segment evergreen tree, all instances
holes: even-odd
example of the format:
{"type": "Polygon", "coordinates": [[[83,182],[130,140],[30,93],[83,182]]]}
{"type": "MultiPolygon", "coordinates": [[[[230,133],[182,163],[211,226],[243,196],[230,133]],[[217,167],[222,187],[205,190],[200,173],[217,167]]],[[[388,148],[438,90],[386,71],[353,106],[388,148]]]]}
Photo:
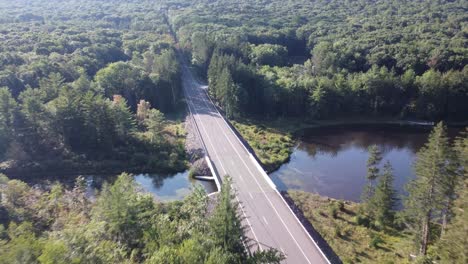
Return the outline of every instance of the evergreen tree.
{"type": "Polygon", "coordinates": [[[208,70],[208,74],[207,72],[209,86],[208,87],[208,91],[211,96],[217,100],[219,99],[217,93],[217,81],[219,77],[220,73],[220,69],[219,65],[220,55],[218,50],[217,50],[213,53],[208,70]]]}
{"type": "Polygon", "coordinates": [[[457,139],[455,146],[458,155],[457,155],[463,169],[462,174],[464,180],[461,185],[457,185],[457,198],[454,203],[454,216],[451,221],[447,226],[446,232],[442,235],[439,243],[437,252],[440,259],[440,263],[445,264],[463,264],[468,262],[468,135],[467,130],[463,138],[457,139]]]}
{"type": "Polygon", "coordinates": [[[275,249],[270,249],[262,251],[249,252],[245,246],[248,241],[246,241],[244,228],[242,224],[242,220],[239,214],[239,204],[234,201],[234,195],[232,187],[232,181],[230,177],[226,176],[223,181],[219,201],[210,219],[209,224],[210,236],[214,243],[215,248],[222,248],[223,254],[217,254],[210,256],[209,262],[213,263],[215,257],[220,261],[214,263],[253,263],[257,264],[264,263],[280,263],[285,257],[275,249]],[[225,260],[230,259],[229,262],[225,260]]]}
{"type": "Polygon", "coordinates": [[[161,112],[156,109],[151,109],[148,114],[148,116],[144,121],[145,125],[147,129],[151,134],[151,142],[155,143],[159,141],[159,140],[162,136],[162,131],[164,127],[164,123],[165,121],[164,116],[161,112]]]}
{"type": "Polygon", "coordinates": [[[144,229],[148,227],[146,225],[154,206],[154,204],[151,196],[142,194],[137,192],[136,185],[132,176],[126,173],[121,173],[113,185],[105,185],[96,204],[92,213],[93,219],[97,223],[101,222],[105,223],[108,234],[114,241],[120,244],[126,245],[130,248],[134,247],[139,244],[142,239],[144,229]]]}
{"type": "Polygon", "coordinates": [[[13,126],[14,116],[17,110],[17,104],[15,100],[12,96],[8,88],[4,87],[5,88],[0,88],[0,161],[3,156],[7,150],[13,137],[13,126]]]}
{"type": "Polygon", "coordinates": [[[232,76],[228,68],[224,68],[219,78],[218,83],[219,87],[219,91],[221,95],[221,104],[225,111],[228,118],[232,118],[238,116],[238,96],[239,86],[233,82],[232,76]]]}
{"type": "Polygon", "coordinates": [[[374,195],[375,190],[374,183],[377,178],[378,178],[380,170],[378,167],[382,159],[381,153],[376,145],[369,146],[369,157],[367,162],[367,166],[366,185],[364,188],[361,200],[365,207],[368,207],[366,211],[370,216],[373,210],[368,206],[370,206],[369,202],[374,195]]]}
{"type": "Polygon", "coordinates": [[[451,151],[446,133],[445,127],[441,121],[432,131],[426,144],[417,154],[417,159],[414,165],[416,179],[412,180],[407,186],[408,195],[404,201],[405,209],[404,213],[407,218],[410,227],[415,236],[415,241],[419,248],[419,254],[426,255],[428,246],[431,241],[429,241],[429,236],[433,228],[431,221],[435,220],[439,217],[446,206],[446,187],[447,177],[451,177],[450,164],[451,151]]]}
{"type": "Polygon", "coordinates": [[[39,80],[39,87],[45,94],[45,101],[49,101],[57,97],[63,85],[64,81],[64,80],[60,74],[61,73],[52,73],[46,78],[42,78],[44,79],[39,80]]]}
{"type": "MultiPolygon", "coordinates": [[[[464,264],[468,262],[468,178],[466,178],[458,190],[459,197],[455,202],[455,215],[451,223],[447,227],[447,231],[443,234],[439,243],[437,252],[440,258],[440,264],[464,264]]],[[[467,176],[465,172],[465,178],[467,176]]]]}
{"type": "Polygon", "coordinates": [[[118,96],[114,95],[114,99],[112,105],[111,111],[113,115],[113,123],[114,121],[117,136],[121,139],[126,139],[130,135],[136,130],[136,122],[133,114],[128,106],[126,100],[122,96],[118,96]]]}
{"type": "Polygon", "coordinates": [[[371,206],[374,210],[375,224],[378,227],[389,226],[393,223],[394,215],[394,209],[396,198],[396,193],[393,187],[394,178],[393,174],[393,170],[391,164],[387,161],[384,166],[382,175],[380,177],[378,185],[376,187],[375,193],[370,202],[371,206]]]}
{"type": "Polygon", "coordinates": [[[234,194],[231,186],[232,182],[229,176],[224,178],[219,199],[220,200],[214,211],[214,212],[210,220],[210,226],[211,236],[216,246],[220,246],[227,252],[238,254],[239,257],[244,258],[246,253],[242,240],[244,237],[244,232],[238,210],[238,204],[234,202],[234,194]]]}

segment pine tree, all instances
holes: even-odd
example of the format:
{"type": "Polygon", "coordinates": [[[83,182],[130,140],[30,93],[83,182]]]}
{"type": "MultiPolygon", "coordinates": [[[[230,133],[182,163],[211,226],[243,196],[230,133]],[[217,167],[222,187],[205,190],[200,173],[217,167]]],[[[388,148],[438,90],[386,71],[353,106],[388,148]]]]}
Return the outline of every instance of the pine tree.
{"type": "Polygon", "coordinates": [[[218,81],[219,89],[218,93],[219,93],[221,105],[224,109],[228,118],[236,117],[238,113],[238,92],[239,88],[237,84],[234,83],[232,76],[228,68],[226,67],[222,71],[218,81]]]}
{"type": "Polygon", "coordinates": [[[393,173],[393,169],[390,163],[387,161],[384,166],[382,175],[380,177],[378,185],[376,187],[375,193],[370,202],[372,208],[374,209],[375,225],[379,227],[385,226],[389,226],[393,223],[394,215],[394,209],[396,198],[396,193],[393,187],[394,178],[393,173]]]}
{"type": "Polygon", "coordinates": [[[220,72],[219,65],[220,56],[218,51],[217,50],[213,53],[208,70],[207,77],[208,75],[208,83],[209,81],[208,91],[211,96],[217,100],[219,99],[217,93],[217,80],[219,76],[220,72]]]}
{"type": "Polygon", "coordinates": [[[369,202],[374,195],[375,190],[374,183],[378,177],[380,172],[379,165],[382,159],[381,153],[376,145],[369,146],[369,157],[367,162],[367,166],[366,185],[364,188],[361,199],[367,214],[372,216],[372,209],[368,206],[370,206],[369,202]]]}
{"type": "MultiPolygon", "coordinates": [[[[468,263],[468,179],[467,177],[459,190],[459,197],[455,202],[455,215],[450,224],[448,224],[446,233],[442,235],[440,242],[439,242],[437,251],[440,258],[440,264],[463,264],[468,263]]],[[[468,176],[465,172],[465,177],[468,176]]],[[[467,157],[468,153],[466,153],[467,157]]]]}
{"type": "Polygon", "coordinates": [[[442,234],[441,239],[438,245],[438,255],[440,258],[440,263],[445,264],[463,264],[468,262],[468,128],[463,137],[458,139],[455,144],[455,149],[457,153],[458,159],[463,170],[461,173],[461,178],[465,178],[462,184],[457,185],[457,198],[454,203],[454,216],[451,221],[447,226],[446,233],[442,234]]]}
{"type": "Polygon", "coordinates": [[[162,138],[162,131],[164,127],[165,121],[164,115],[158,110],[156,109],[151,109],[148,114],[148,117],[144,122],[147,129],[151,134],[151,142],[156,143],[162,138]]]}
{"type": "Polygon", "coordinates": [[[8,88],[4,87],[5,88],[0,88],[0,159],[1,159],[9,147],[13,137],[13,121],[18,108],[17,104],[15,100],[12,96],[8,88]]]}
{"type": "Polygon", "coordinates": [[[420,255],[426,255],[428,246],[431,241],[429,241],[429,235],[432,229],[431,221],[436,220],[446,206],[446,178],[451,176],[450,167],[450,162],[451,151],[445,128],[443,124],[439,123],[432,131],[426,144],[417,154],[417,159],[414,165],[416,179],[412,180],[407,186],[408,195],[404,201],[405,209],[404,213],[409,221],[408,223],[415,236],[415,241],[419,248],[420,255]]]}
{"type": "Polygon", "coordinates": [[[242,243],[242,239],[244,238],[244,232],[239,215],[238,204],[234,202],[234,195],[231,186],[232,182],[229,176],[224,178],[218,203],[210,220],[210,226],[211,236],[216,246],[222,247],[224,251],[239,255],[245,257],[245,249],[242,243]]]}

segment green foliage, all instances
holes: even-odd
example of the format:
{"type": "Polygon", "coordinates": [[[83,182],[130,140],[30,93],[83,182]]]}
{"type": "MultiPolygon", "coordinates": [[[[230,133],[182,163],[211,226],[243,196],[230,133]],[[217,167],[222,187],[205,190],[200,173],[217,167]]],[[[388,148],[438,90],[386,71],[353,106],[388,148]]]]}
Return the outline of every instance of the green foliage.
{"type": "Polygon", "coordinates": [[[284,46],[272,44],[262,44],[252,46],[252,50],[249,56],[251,60],[251,62],[260,65],[278,66],[282,66],[287,55],[287,50],[284,46]]]}
{"type": "MultiPolygon", "coordinates": [[[[464,11],[462,1],[440,1],[421,4],[413,1],[362,1],[358,3],[346,1],[298,1],[287,3],[278,0],[268,1],[233,2],[227,0],[205,1],[196,4],[178,5],[170,12],[172,25],[185,51],[192,54],[193,64],[198,65],[204,75],[206,67],[218,59],[216,53],[228,55],[248,66],[248,74],[236,74],[236,69],[230,68],[233,82],[240,85],[240,102],[250,107],[239,107],[237,115],[252,116],[318,118],[333,118],[352,115],[407,117],[434,120],[447,119],[464,120],[467,110],[467,76],[466,41],[463,36],[464,11]]],[[[214,74],[208,74],[209,86],[215,86],[222,70],[214,74]]],[[[211,94],[219,101],[225,100],[218,94],[211,94]]]]}
{"type": "Polygon", "coordinates": [[[379,245],[384,242],[380,235],[372,233],[371,237],[371,241],[370,242],[369,247],[375,248],[375,249],[379,248],[379,245]]]}
{"type": "Polygon", "coordinates": [[[272,125],[259,125],[241,119],[236,121],[231,121],[237,130],[249,144],[253,149],[267,171],[272,171],[288,160],[291,153],[294,142],[290,135],[282,132],[281,126],[277,127],[272,125]]]}
{"type": "Polygon", "coordinates": [[[222,186],[220,200],[214,211],[213,216],[211,219],[210,224],[211,235],[213,238],[215,245],[223,248],[230,253],[237,254],[241,257],[246,253],[242,241],[238,239],[243,236],[243,230],[239,215],[238,204],[233,202],[234,198],[234,194],[231,188],[231,181],[229,177],[225,177],[222,186]]]}
{"type": "Polygon", "coordinates": [[[441,263],[466,263],[468,259],[467,237],[468,229],[467,225],[468,221],[468,176],[467,172],[468,158],[468,138],[465,133],[465,138],[459,138],[456,143],[456,150],[462,165],[465,169],[463,177],[464,179],[456,188],[457,199],[455,201],[453,210],[454,214],[450,224],[447,227],[447,231],[442,235],[440,240],[438,243],[436,252],[440,260],[437,260],[441,263]]]}
{"type": "Polygon", "coordinates": [[[69,259],[67,258],[69,254],[69,250],[64,242],[59,240],[52,240],[54,241],[49,241],[45,243],[42,254],[38,257],[39,262],[45,264],[57,264],[62,263],[66,261],[69,263],[78,263],[77,260],[69,259]]]}
{"type": "Polygon", "coordinates": [[[137,104],[141,99],[149,102],[151,106],[165,113],[176,111],[181,100],[180,66],[175,53],[174,38],[170,36],[165,13],[161,8],[161,3],[106,3],[102,5],[93,0],[76,3],[72,1],[43,3],[39,1],[30,4],[20,0],[16,6],[6,2],[2,6],[26,20],[2,13],[0,29],[5,35],[5,44],[0,49],[0,87],[4,87],[0,92],[0,162],[8,161],[6,171],[18,174],[26,172],[57,172],[102,171],[143,170],[162,171],[182,169],[185,165],[181,140],[173,140],[172,135],[159,133],[157,143],[146,135],[145,127],[135,127],[135,112],[137,104]],[[55,5],[58,13],[50,12],[49,4],[55,5]]]}
{"type": "Polygon", "coordinates": [[[12,126],[17,110],[17,104],[15,100],[12,96],[9,90],[5,87],[0,88],[0,159],[3,158],[8,148],[10,143],[13,138],[13,132],[12,126]]]}
{"type": "Polygon", "coordinates": [[[233,200],[234,195],[229,177],[225,181],[218,201],[213,203],[214,211],[208,211],[208,198],[203,188],[199,186],[183,201],[168,203],[157,203],[150,195],[139,192],[132,176],[123,172],[112,184],[106,183],[100,193],[92,201],[86,197],[82,179],[78,179],[75,188],[66,191],[62,185],[54,185],[50,191],[30,188],[20,181],[4,179],[0,185],[0,197],[8,197],[1,201],[1,206],[6,208],[6,214],[13,216],[6,231],[0,230],[0,263],[168,263],[280,263],[284,258],[279,252],[273,249],[260,252],[249,252],[245,246],[244,228],[239,217],[238,205],[233,200]],[[20,216],[18,212],[31,212],[20,216]],[[33,226],[29,220],[35,221],[33,226]]]}
{"type": "MultiPolygon", "coordinates": [[[[367,170],[366,181],[367,183],[363,190],[362,199],[361,199],[364,204],[369,204],[369,202],[375,194],[375,184],[374,184],[378,177],[380,172],[379,165],[382,159],[382,155],[381,155],[380,151],[376,145],[374,145],[369,147],[368,152],[369,150],[369,157],[367,161],[367,170]]],[[[368,212],[372,212],[372,208],[368,208],[368,212]]]]}
{"type": "Polygon", "coordinates": [[[149,221],[149,217],[154,208],[152,198],[148,195],[142,195],[137,193],[135,184],[132,176],[124,173],[120,175],[112,186],[104,186],[100,196],[96,202],[96,206],[92,214],[94,220],[107,223],[108,234],[114,241],[131,246],[139,243],[143,235],[140,231],[145,229],[145,225],[149,221]]]}
{"type": "Polygon", "coordinates": [[[395,211],[394,210],[396,199],[396,193],[393,186],[394,178],[392,168],[389,162],[387,161],[384,166],[382,175],[381,175],[375,191],[375,193],[370,203],[374,211],[374,215],[375,221],[374,225],[379,228],[382,228],[387,226],[391,226],[393,223],[395,211]]]}
{"type": "Polygon", "coordinates": [[[303,213],[305,217],[321,235],[344,263],[410,263],[408,257],[411,252],[411,236],[392,227],[388,227],[388,230],[374,230],[368,225],[358,223],[359,219],[364,219],[359,216],[360,204],[347,201],[343,201],[343,208],[339,213],[339,217],[335,218],[331,217],[326,213],[340,201],[334,200],[311,193],[296,191],[289,191],[288,193],[296,205],[303,213]],[[377,247],[370,246],[377,241],[377,247]]]}
{"type": "Polygon", "coordinates": [[[433,243],[430,235],[435,227],[431,223],[438,220],[451,210],[453,195],[453,183],[457,182],[457,175],[453,169],[457,167],[454,159],[453,152],[449,145],[445,127],[441,122],[432,131],[426,144],[418,153],[418,157],[414,165],[416,179],[410,182],[407,186],[408,196],[404,199],[405,213],[412,231],[415,236],[415,242],[419,249],[419,255],[426,255],[428,246],[433,243]],[[446,191],[451,190],[451,192],[446,191]]]}
{"type": "Polygon", "coordinates": [[[15,264],[26,263],[35,263],[41,252],[42,247],[42,243],[36,236],[33,231],[32,224],[28,222],[25,222],[17,226],[15,223],[11,223],[9,227],[8,233],[9,239],[8,243],[0,246],[0,263],[11,263],[15,264]]]}
{"type": "Polygon", "coordinates": [[[340,210],[339,204],[335,202],[332,202],[329,208],[329,214],[332,218],[336,219],[338,217],[338,213],[340,210]]]}
{"type": "Polygon", "coordinates": [[[151,109],[148,114],[148,116],[145,120],[144,122],[148,132],[151,134],[151,142],[157,142],[161,137],[162,132],[164,127],[164,115],[159,111],[155,109],[151,109]]]}

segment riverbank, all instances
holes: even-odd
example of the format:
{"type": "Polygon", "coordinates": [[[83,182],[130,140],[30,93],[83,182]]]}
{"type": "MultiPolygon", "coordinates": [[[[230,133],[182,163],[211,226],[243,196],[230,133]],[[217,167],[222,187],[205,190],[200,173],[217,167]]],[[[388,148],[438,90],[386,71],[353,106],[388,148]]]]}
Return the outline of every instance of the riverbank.
{"type": "MultiPolygon", "coordinates": [[[[354,125],[382,125],[411,126],[432,127],[435,123],[421,120],[401,120],[393,118],[353,118],[326,120],[306,121],[300,119],[282,119],[268,120],[248,119],[244,118],[230,121],[240,134],[248,143],[252,148],[262,164],[264,169],[270,173],[276,171],[283,164],[288,162],[299,137],[301,137],[305,130],[323,127],[354,125]]],[[[460,127],[468,126],[468,123],[459,122],[457,123],[447,123],[451,126],[460,127]]]]}
{"type": "MultiPolygon", "coordinates": [[[[146,150],[132,149],[127,153],[117,150],[115,158],[109,159],[90,160],[83,155],[73,155],[67,158],[61,157],[49,158],[45,158],[22,162],[18,162],[13,160],[8,160],[0,163],[0,172],[11,178],[16,178],[25,180],[32,177],[41,178],[57,175],[64,177],[80,175],[98,174],[103,175],[116,175],[123,172],[132,173],[175,173],[185,171],[189,166],[186,154],[183,149],[186,139],[185,125],[183,116],[174,114],[167,119],[162,135],[167,143],[161,146],[161,153],[154,153],[148,152],[152,155],[144,155],[146,150]]],[[[145,138],[145,133],[139,133],[138,137],[145,138]]]]}
{"type": "Polygon", "coordinates": [[[386,232],[371,229],[356,223],[356,215],[359,204],[353,202],[333,199],[306,192],[296,191],[289,191],[288,195],[305,218],[314,228],[328,243],[333,250],[344,263],[410,263],[409,256],[413,245],[409,234],[396,230],[390,230],[386,232]]]}
{"type": "Polygon", "coordinates": [[[270,172],[277,169],[284,163],[288,161],[292,152],[292,148],[294,145],[294,141],[290,133],[279,130],[272,126],[266,126],[262,124],[258,124],[252,123],[246,120],[240,121],[231,121],[232,124],[252,148],[266,171],[270,172]]]}

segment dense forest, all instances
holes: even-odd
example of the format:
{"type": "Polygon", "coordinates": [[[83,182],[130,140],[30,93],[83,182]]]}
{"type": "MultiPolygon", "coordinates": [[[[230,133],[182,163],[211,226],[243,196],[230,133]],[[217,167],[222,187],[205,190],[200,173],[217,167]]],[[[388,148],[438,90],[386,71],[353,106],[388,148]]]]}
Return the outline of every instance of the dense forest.
{"type": "Polygon", "coordinates": [[[231,117],[243,116],[296,117],[311,119],[323,119],[349,116],[389,117],[434,120],[444,119],[466,121],[468,110],[467,64],[466,1],[279,1],[275,0],[253,1],[220,1],[198,1],[192,5],[177,4],[169,13],[174,29],[177,33],[182,46],[191,56],[193,64],[198,66],[201,75],[207,76],[211,94],[231,117]]]}
{"type": "Polygon", "coordinates": [[[228,178],[224,183],[223,189],[216,203],[211,202],[202,188],[198,188],[183,201],[168,203],[156,203],[151,195],[139,192],[132,176],[124,173],[111,185],[105,185],[99,195],[94,199],[89,199],[85,193],[86,186],[83,178],[78,178],[75,187],[71,190],[66,190],[59,184],[54,185],[47,191],[41,191],[18,180],[11,180],[0,174],[0,221],[9,223],[7,230],[0,223],[0,263],[149,263],[153,264],[168,263],[210,263],[214,264],[229,263],[278,263],[283,257],[273,249],[252,253],[247,246],[252,242],[244,238],[244,232],[236,205],[231,202],[233,193],[228,178]]]}
{"type": "MultiPolygon", "coordinates": [[[[0,263],[279,263],[284,257],[275,250],[251,252],[244,230],[228,177],[216,200],[209,199],[200,187],[183,201],[160,203],[140,191],[131,175],[123,173],[112,183],[107,183],[95,197],[86,196],[83,178],[78,178],[74,189],[69,189],[57,183],[45,188],[33,187],[15,178],[32,178],[35,174],[140,171],[179,171],[187,168],[187,155],[184,149],[185,133],[177,118],[185,113],[181,74],[183,65],[189,64],[197,75],[208,82],[210,95],[229,119],[272,120],[288,119],[304,121],[360,117],[462,122],[468,122],[468,17],[466,1],[302,0],[287,1],[271,0],[77,0],[0,0],[0,171],[7,175],[0,174],[0,263]]],[[[356,225],[382,232],[411,235],[413,259],[420,263],[466,263],[467,140],[465,136],[451,143],[441,122],[431,134],[428,142],[419,152],[415,167],[416,178],[408,184],[403,210],[395,211],[392,168],[390,164],[381,165],[382,158],[377,149],[371,149],[362,202],[353,218],[356,225]]],[[[290,153],[278,147],[292,148],[290,137],[268,137],[276,154],[285,160],[290,153]]],[[[341,205],[333,203],[330,218],[340,215],[341,205]]],[[[374,237],[372,246],[378,247],[378,237],[374,237]]],[[[278,158],[264,153],[266,160],[278,158]]]]}
{"type": "Polygon", "coordinates": [[[71,166],[87,163],[90,168],[120,166],[159,170],[179,169],[184,167],[184,155],[178,135],[172,136],[164,135],[165,122],[161,114],[173,113],[181,107],[180,65],[176,55],[178,47],[187,55],[200,74],[208,79],[211,95],[230,117],[292,117],[312,120],[354,116],[412,118],[434,120],[466,121],[468,111],[466,14],[462,1],[296,1],[285,4],[281,1],[124,1],[107,2],[86,0],[77,2],[37,1],[6,2],[1,4],[0,88],[1,99],[0,126],[0,158],[5,161],[1,168],[33,167],[38,170],[60,164],[71,166]]]}
{"type": "Polygon", "coordinates": [[[173,38],[169,34],[165,18],[154,1],[117,3],[98,1],[10,1],[0,3],[0,27],[2,44],[0,48],[0,154],[3,170],[13,173],[12,168],[38,172],[65,171],[118,171],[135,169],[156,171],[179,170],[185,167],[185,155],[180,130],[169,134],[164,114],[174,113],[180,109],[181,93],[180,68],[176,55],[173,38]]]}

